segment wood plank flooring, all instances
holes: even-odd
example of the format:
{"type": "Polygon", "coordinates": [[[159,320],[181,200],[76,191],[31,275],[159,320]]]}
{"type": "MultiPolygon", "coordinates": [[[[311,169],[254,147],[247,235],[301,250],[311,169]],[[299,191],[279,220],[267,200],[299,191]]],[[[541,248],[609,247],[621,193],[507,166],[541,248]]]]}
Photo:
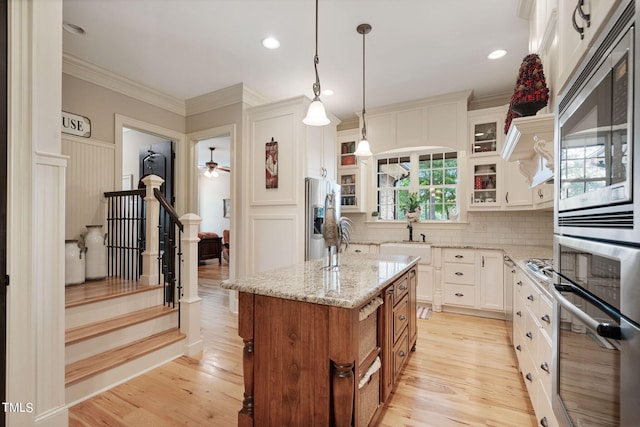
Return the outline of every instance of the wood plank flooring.
{"type": "MultiPolygon", "coordinates": [[[[536,421],[509,342],[503,321],[452,314],[432,312],[429,320],[418,319],[418,339],[416,352],[412,353],[399,384],[379,422],[379,426],[432,426],[436,427],[459,426],[536,426],[536,421]]],[[[201,359],[182,357],[75,406],[69,409],[69,426],[219,426],[236,425],[243,391],[242,366],[242,342],[237,333],[237,316],[228,312],[228,293],[216,285],[228,275],[228,267],[210,263],[199,268],[204,350],[201,359]]]]}

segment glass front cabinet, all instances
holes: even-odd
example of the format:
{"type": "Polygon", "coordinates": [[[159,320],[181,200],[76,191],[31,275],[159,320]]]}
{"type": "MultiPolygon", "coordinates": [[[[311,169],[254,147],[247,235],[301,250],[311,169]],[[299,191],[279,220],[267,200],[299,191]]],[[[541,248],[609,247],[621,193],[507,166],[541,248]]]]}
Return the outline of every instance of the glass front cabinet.
{"type": "Polygon", "coordinates": [[[365,187],[363,166],[358,160],[354,153],[358,142],[360,134],[358,129],[338,132],[338,175],[337,183],[341,186],[341,212],[364,212],[365,208],[365,199],[364,195],[365,187]]]}
{"type": "Polygon", "coordinates": [[[473,160],[470,161],[471,192],[469,209],[481,209],[494,208],[501,205],[501,195],[500,191],[501,175],[501,159],[495,156],[491,159],[473,160]]]}

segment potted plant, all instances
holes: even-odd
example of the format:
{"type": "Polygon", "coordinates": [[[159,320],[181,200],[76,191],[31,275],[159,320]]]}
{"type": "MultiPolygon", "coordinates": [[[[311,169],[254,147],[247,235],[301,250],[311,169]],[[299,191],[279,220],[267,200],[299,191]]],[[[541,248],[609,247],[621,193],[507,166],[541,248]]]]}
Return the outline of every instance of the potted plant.
{"type": "Polygon", "coordinates": [[[373,211],[371,214],[371,215],[375,221],[376,220],[379,219],[379,212],[377,211],[373,211]]]}
{"type": "Polygon", "coordinates": [[[404,207],[406,219],[410,222],[415,222],[419,221],[421,207],[420,206],[421,200],[417,192],[409,193],[409,197],[404,207]]]}

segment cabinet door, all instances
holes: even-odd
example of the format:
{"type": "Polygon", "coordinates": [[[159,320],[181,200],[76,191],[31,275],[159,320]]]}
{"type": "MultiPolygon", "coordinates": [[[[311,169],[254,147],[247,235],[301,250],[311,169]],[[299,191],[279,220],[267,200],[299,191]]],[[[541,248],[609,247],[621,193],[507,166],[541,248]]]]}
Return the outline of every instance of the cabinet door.
{"type": "Polygon", "coordinates": [[[502,164],[500,156],[493,156],[481,159],[475,159],[470,162],[470,168],[471,190],[469,210],[480,209],[486,210],[501,208],[501,172],[502,164]]]}
{"type": "Polygon", "coordinates": [[[503,161],[504,179],[504,196],[503,198],[504,204],[507,208],[518,207],[518,208],[531,207],[533,203],[532,189],[531,191],[525,177],[520,172],[517,162],[503,161]]]}
{"type": "Polygon", "coordinates": [[[533,196],[534,204],[537,208],[550,206],[551,208],[554,198],[554,191],[553,184],[541,184],[533,189],[534,194],[533,196]]]}
{"type": "Polygon", "coordinates": [[[360,166],[355,167],[339,168],[338,175],[338,183],[341,187],[341,210],[343,213],[348,212],[364,212],[365,206],[363,192],[363,172],[360,166]]]}
{"type": "Polygon", "coordinates": [[[337,161],[336,154],[337,138],[335,126],[328,126],[322,127],[323,131],[322,150],[322,161],[325,171],[325,177],[332,180],[337,180],[337,174],[336,176],[337,169],[336,165],[337,161]]]}
{"type": "Polygon", "coordinates": [[[336,181],[336,129],[334,125],[330,125],[325,127],[307,126],[307,142],[306,146],[307,170],[306,175],[310,177],[331,179],[336,181]]]}
{"type": "Polygon", "coordinates": [[[409,289],[408,293],[409,311],[409,346],[411,350],[415,350],[415,344],[417,337],[417,285],[419,278],[418,270],[414,267],[409,273],[409,289]]]}
{"type": "Polygon", "coordinates": [[[504,310],[504,293],[503,262],[503,256],[501,251],[480,251],[476,256],[480,273],[480,300],[481,308],[500,311],[504,310]]]}
{"type": "Polygon", "coordinates": [[[424,302],[433,302],[433,287],[432,266],[428,265],[418,264],[418,272],[417,295],[417,300],[424,302]]]}

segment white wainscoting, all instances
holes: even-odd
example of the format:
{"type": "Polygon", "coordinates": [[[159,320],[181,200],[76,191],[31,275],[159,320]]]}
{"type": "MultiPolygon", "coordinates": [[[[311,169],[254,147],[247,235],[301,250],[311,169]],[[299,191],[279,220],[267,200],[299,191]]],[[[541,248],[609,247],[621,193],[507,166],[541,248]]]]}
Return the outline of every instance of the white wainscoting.
{"type": "Polygon", "coordinates": [[[250,230],[249,237],[251,241],[251,273],[256,273],[290,265],[300,262],[298,255],[300,250],[300,243],[301,239],[298,230],[302,228],[297,216],[293,214],[265,214],[261,215],[251,215],[250,220],[250,230]]]}
{"type": "MultiPolygon", "coordinates": [[[[66,183],[66,211],[65,220],[66,226],[65,239],[76,239],[80,233],[85,231],[85,226],[95,224],[105,225],[105,211],[104,192],[120,190],[122,176],[118,176],[117,183],[115,177],[115,144],[67,135],[63,135],[62,142],[62,153],[68,156],[66,183]]],[[[138,183],[133,183],[135,189],[138,183]]]]}

